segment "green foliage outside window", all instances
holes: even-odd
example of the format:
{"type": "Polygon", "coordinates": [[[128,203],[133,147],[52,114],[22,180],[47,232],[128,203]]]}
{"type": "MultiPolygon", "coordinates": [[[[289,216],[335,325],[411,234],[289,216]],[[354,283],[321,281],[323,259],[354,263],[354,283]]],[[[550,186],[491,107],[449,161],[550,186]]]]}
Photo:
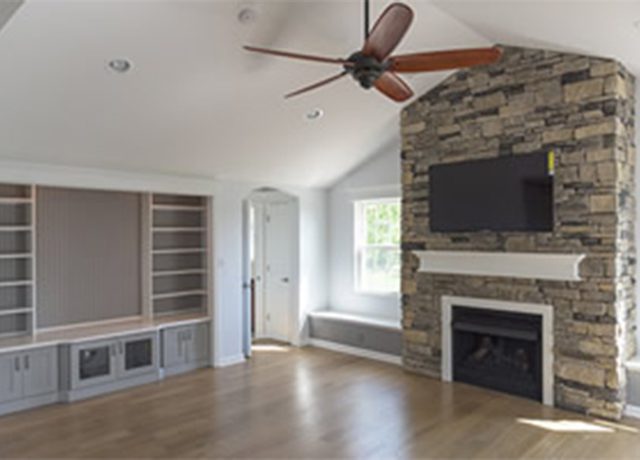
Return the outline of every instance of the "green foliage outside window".
{"type": "Polygon", "coordinates": [[[359,251],[359,290],[367,292],[375,292],[386,293],[399,292],[400,282],[400,228],[401,210],[399,200],[381,200],[361,203],[360,208],[361,213],[359,251]]]}

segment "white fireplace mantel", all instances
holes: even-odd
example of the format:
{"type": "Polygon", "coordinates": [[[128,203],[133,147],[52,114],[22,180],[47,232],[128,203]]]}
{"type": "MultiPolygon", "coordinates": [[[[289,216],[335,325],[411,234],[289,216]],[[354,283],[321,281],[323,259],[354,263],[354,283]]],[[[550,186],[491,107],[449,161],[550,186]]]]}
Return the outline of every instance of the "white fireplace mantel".
{"type": "Polygon", "coordinates": [[[527,253],[509,252],[438,251],[437,251],[413,251],[420,261],[419,272],[466,275],[506,277],[564,281],[580,281],[579,264],[585,258],[584,254],[527,253]]]}

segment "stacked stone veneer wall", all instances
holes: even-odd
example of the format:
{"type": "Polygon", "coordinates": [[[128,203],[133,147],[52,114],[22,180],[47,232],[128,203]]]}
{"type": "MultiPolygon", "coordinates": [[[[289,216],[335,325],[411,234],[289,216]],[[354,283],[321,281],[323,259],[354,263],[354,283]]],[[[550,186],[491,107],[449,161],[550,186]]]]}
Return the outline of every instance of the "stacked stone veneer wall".
{"type": "Polygon", "coordinates": [[[624,360],[634,353],[634,285],[635,263],[634,232],[634,79],[619,63],[606,59],[534,49],[504,48],[504,56],[498,64],[457,72],[406,108],[402,113],[403,255],[402,279],[404,346],[404,368],[439,378],[441,365],[441,296],[453,295],[549,304],[554,306],[554,385],[556,405],[596,415],[619,418],[625,399],[624,360]],[[554,192],[555,229],[548,233],[432,233],[429,229],[429,166],[436,164],[511,155],[517,155],[552,150],[556,153],[554,192]],[[412,250],[442,250],[583,253],[587,256],[580,266],[582,282],[565,282],[419,273],[418,260],[412,250]]]}

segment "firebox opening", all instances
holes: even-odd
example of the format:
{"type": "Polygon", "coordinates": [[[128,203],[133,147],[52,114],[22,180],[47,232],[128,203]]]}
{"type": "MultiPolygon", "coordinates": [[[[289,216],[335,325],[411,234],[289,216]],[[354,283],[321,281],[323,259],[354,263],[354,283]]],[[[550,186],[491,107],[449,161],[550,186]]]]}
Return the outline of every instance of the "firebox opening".
{"type": "Polygon", "coordinates": [[[453,379],[459,381],[537,400],[542,402],[542,319],[540,315],[508,312],[486,309],[471,308],[462,306],[454,306],[452,318],[453,346],[453,379]]]}

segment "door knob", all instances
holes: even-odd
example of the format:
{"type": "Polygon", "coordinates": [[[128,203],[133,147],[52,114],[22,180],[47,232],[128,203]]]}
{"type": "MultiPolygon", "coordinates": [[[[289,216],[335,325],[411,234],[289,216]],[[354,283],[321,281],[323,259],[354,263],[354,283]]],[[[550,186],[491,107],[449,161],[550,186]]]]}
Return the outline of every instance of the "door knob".
{"type": "Polygon", "coordinates": [[[284,283],[289,283],[290,279],[288,277],[284,277],[280,280],[284,283]]]}

